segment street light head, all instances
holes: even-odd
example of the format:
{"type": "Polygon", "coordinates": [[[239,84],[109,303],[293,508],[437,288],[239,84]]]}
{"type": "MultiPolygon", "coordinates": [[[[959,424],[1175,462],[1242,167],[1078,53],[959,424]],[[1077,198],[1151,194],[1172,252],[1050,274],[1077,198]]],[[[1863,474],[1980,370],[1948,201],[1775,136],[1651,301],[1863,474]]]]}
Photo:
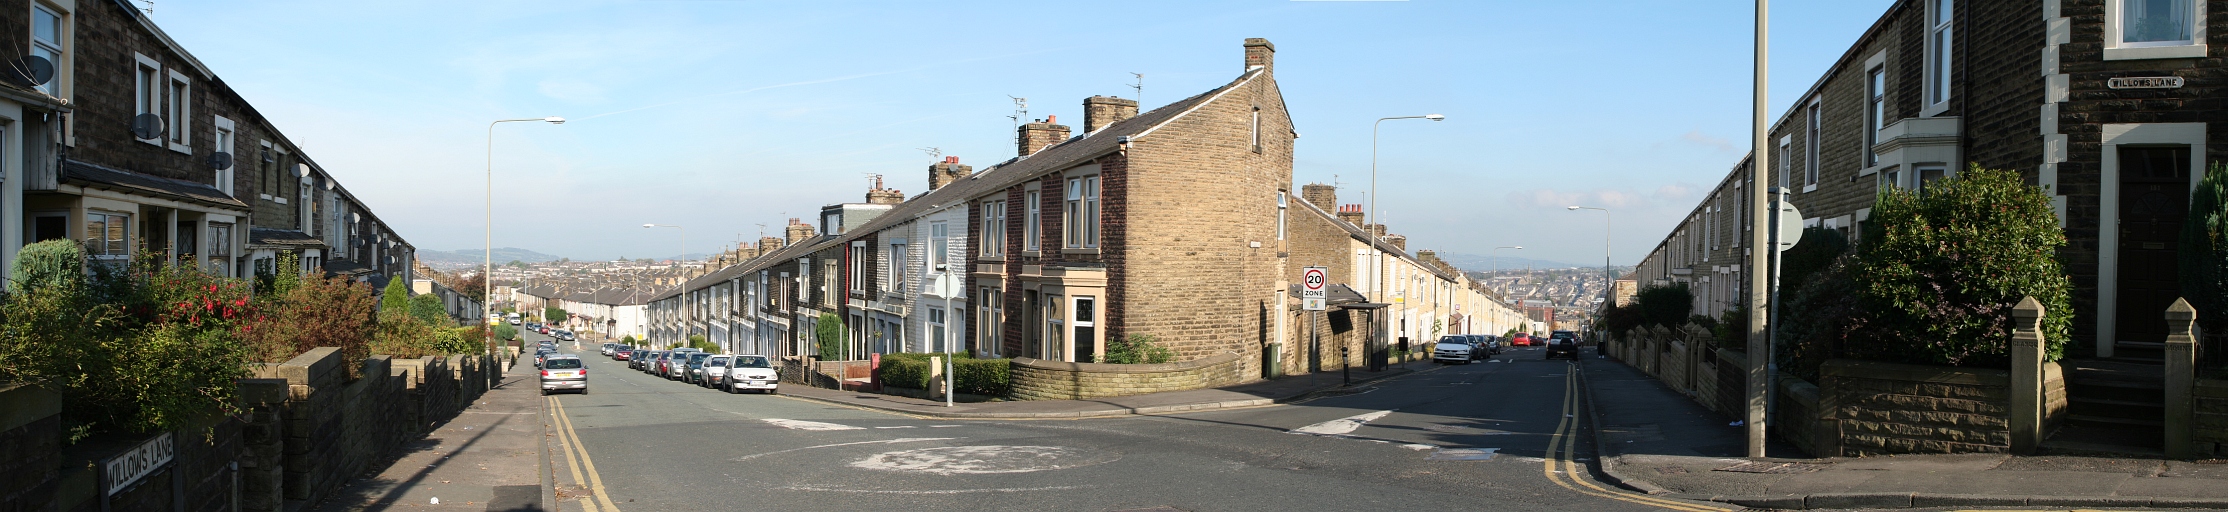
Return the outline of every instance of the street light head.
{"type": "Polygon", "coordinates": [[[543,121],[553,124],[561,125],[567,121],[563,117],[555,116],[544,117],[543,121]]]}
{"type": "Polygon", "coordinates": [[[1524,247],[1520,246],[1515,246],[1512,248],[1520,250],[1524,249],[1524,247]]]}
{"type": "Polygon", "coordinates": [[[1577,206],[1573,205],[1575,206],[1568,206],[1567,209],[1570,210],[1577,210],[1582,208],[1581,206],[1577,206]]]}
{"type": "Polygon", "coordinates": [[[1445,116],[1440,114],[1429,114],[1422,117],[1434,121],[1441,121],[1445,119],[1445,116]]]}
{"type": "Polygon", "coordinates": [[[657,226],[654,224],[643,224],[642,227],[647,228],[653,228],[657,226]]]}

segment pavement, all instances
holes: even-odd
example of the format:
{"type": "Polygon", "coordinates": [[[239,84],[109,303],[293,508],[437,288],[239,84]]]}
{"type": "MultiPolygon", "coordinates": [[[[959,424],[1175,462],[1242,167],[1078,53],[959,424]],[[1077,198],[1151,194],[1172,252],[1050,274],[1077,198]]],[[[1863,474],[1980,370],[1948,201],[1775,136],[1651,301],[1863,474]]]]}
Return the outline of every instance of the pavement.
{"type": "Polygon", "coordinates": [[[352,482],[316,508],[325,511],[357,511],[408,508],[502,511],[538,511],[554,499],[546,482],[547,455],[538,374],[531,361],[524,360],[504,373],[500,383],[453,418],[439,423],[422,439],[405,445],[401,451],[374,467],[376,472],[352,482]]]}
{"type": "Polygon", "coordinates": [[[2228,460],[2192,461],[2074,456],[2016,456],[1993,454],[1905,455],[1861,458],[1839,457],[1813,458],[1775,439],[1767,447],[1767,459],[1745,459],[1745,429],[1621,362],[1593,357],[1582,362],[1604,478],[1661,497],[1779,509],[1860,509],[1976,507],[2228,508],[2228,460]]]}
{"type": "MultiPolygon", "coordinates": [[[[978,419],[1064,419],[1163,414],[1265,406],[1304,398],[1316,393],[1349,385],[1347,377],[1338,372],[1328,371],[1306,375],[1292,376],[1227,387],[1187,390],[1083,400],[1050,400],[962,402],[946,407],[946,402],[861,391],[815,388],[785,382],[780,393],[798,398],[924,417],[978,419]]],[[[1353,370],[1351,386],[1407,374],[1417,369],[1432,367],[1431,362],[1410,362],[1405,366],[1396,364],[1383,371],[1353,370]]]]}

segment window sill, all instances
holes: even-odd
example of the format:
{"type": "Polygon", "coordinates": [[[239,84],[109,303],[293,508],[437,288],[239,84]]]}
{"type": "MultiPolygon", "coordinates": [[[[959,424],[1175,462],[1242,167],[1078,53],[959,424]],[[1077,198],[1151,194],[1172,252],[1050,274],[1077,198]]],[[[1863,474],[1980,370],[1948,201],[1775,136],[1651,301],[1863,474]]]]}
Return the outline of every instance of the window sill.
{"type": "Polygon", "coordinates": [[[2204,58],[2208,56],[2208,47],[2205,43],[2192,45],[2125,48],[2104,48],[2104,61],[2123,60],[2164,59],[2181,58],[2204,58]]]}
{"type": "Polygon", "coordinates": [[[191,155],[193,152],[192,146],[184,144],[168,144],[167,148],[174,152],[191,155]]]}
{"type": "Polygon", "coordinates": [[[1100,248],[1068,248],[1060,250],[1061,254],[1078,254],[1097,255],[1102,253],[1100,248]]]}
{"type": "Polygon", "coordinates": [[[1021,256],[1026,257],[1032,258],[1041,257],[1042,253],[1038,250],[1026,250],[1021,252],[1021,256]]]}
{"type": "Polygon", "coordinates": [[[1950,103],[1946,100],[1924,107],[1921,112],[1919,117],[1934,117],[1947,111],[1950,103]]]}
{"type": "Polygon", "coordinates": [[[1803,193],[1815,192],[1818,188],[1817,184],[1813,183],[1805,186],[1802,190],[1803,193]]]}
{"type": "Polygon", "coordinates": [[[287,198],[283,197],[278,197],[274,196],[269,199],[279,204],[288,204],[287,198]]]}
{"type": "Polygon", "coordinates": [[[159,139],[135,139],[140,142],[159,147],[165,146],[165,144],[162,140],[158,138],[159,139]]]}

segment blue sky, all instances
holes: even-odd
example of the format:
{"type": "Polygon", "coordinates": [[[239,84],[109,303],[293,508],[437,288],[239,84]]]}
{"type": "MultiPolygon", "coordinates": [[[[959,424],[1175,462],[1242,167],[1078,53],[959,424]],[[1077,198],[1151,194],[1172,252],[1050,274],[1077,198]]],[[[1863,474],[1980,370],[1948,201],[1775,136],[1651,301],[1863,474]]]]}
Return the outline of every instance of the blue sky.
{"type": "MultiPolygon", "coordinates": [[[[644,223],[685,224],[691,253],[778,231],[786,217],[811,217],[821,204],[860,201],[873,172],[910,195],[925,190],[928,146],[981,167],[1013,156],[1010,95],[1029,98],[1029,116],[1080,125],[1082,99],[1092,95],[1134,96],[1132,72],[1144,74],[1142,100],[1148,109],[1218,86],[1241,73],[1241,40],[1261,36],[1277,44],[1276,74],[1298,128],[1295,181],[1341,184],[1341,202],[1365,202],[1370,170],[1370,125],[1377,117],[1440,113],[1446,122],[1387,121],[1378,163],[1385,222],[1415,247],[1470,254],[1521,244],[1524,257],[1591,264],[1602,260],[1602,215],[1564,210],[1571,203],[1613,208],[1616,264],[1630,265],[1643,256],[1748,149],[1751,3],[1735,1],[1468,1],[774,2],[717,0],[472,2],[214,2],[162,0],[152,17],[417,247],[441,250],[481,247],[488,121],[557,114],[568,124],[514,123],[496,129],[496,246],[516,246],[579,259],[669,256],[681,250],[675,231],[642,229],[644,223]]],[[[1772,118],[1793,101],[1893,2],[1886,0],[1782,2],[1772,11],[1772,118]]]]}

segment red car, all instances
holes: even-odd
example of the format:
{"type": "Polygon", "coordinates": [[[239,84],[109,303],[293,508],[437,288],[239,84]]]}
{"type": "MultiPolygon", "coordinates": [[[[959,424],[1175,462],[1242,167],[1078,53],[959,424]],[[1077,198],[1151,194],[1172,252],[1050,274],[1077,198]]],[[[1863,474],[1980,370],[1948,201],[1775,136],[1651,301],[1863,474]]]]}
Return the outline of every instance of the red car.
{"type": "Polygon", "coordinates": [[[1520,333],[1511,338],[1510,346],[1531,346],[1536,343],[1527,333],[1520,333]]]}

